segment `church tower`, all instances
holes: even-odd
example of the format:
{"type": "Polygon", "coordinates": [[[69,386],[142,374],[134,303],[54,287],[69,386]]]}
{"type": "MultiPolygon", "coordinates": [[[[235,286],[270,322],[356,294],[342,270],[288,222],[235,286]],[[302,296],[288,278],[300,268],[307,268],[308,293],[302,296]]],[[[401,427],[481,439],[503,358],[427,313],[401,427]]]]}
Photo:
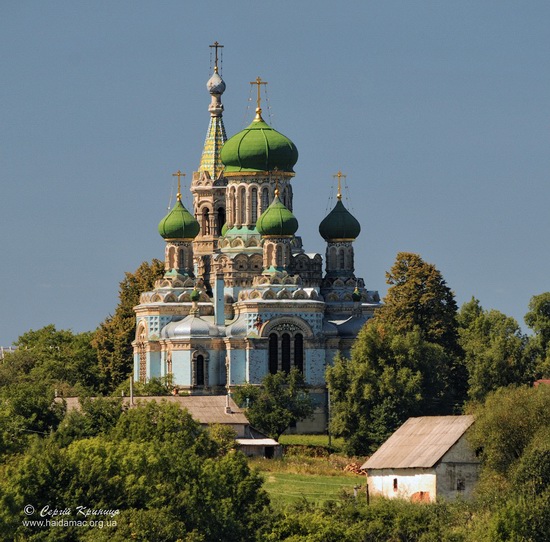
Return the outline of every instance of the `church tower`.
{"type": "Polygon", "coordinates": [[[247,127],[226,140],[221,99],[226,87],[220,73],[218,54],[223,48],[216,41],[212,46],[215,57],[213,73],[206,86],[212,99],[209,107],[210,121],[199,167],[192,177],[193,211],[189,212],[182,204],[180,179],[183,174],[178,171],[178,195],[176,205],[159,224],[158,229],[165,242],[165,273],[150,292],[143,292],[135,310],[137,327],[134,349],[134,377],[143,382],[155,377],[170,377],[175,387],[191,394],[222,394],[246,383],[259,385],[267,374],[295,369],[301,372],[317,406],[314,420],[297,426],[300,432],[320,432],[325,430],[327,421],[326,369],[338,353],[347,356],[357,335],[379,305],[378,292],[366,290],[364,280],[355,276],[353,243],[361,231],[360,224],[341,202],[340,173],[337,204],[320,224],[319,231],[327,243],[325,272],[321,254],[306,252],[297,233],[299,224],[293,213],[292,183],[299,152],[290,139],[270,126],[262,117],[261,94],[267,83],[258,77],[250,83],[257,86],[257,105],[254,119],[247,127]]]}
{"type": "Polygon", "coordinates": [[[214,71],[206,86],[211,98],[211,102],[208,108],[210,119],[198,171],[194,172],[191,187],[193,198],[194,214],[200,226],[200,230],[194,242],[194,253],[196,258],[198,274],[207,286],[210,292],[211,255],[218,247],[218,241],[222,234],[222,229],[226,221],[226,186],[227,182],[223,174],[224,167],[221,158],[221,150],[227,139],[223,119],[223,113],[224,109],[221,98],[227,86],[219,73],[219,58],[218,51],[224,47],[216,41],[211,47],[215,50],[214,71]]]}

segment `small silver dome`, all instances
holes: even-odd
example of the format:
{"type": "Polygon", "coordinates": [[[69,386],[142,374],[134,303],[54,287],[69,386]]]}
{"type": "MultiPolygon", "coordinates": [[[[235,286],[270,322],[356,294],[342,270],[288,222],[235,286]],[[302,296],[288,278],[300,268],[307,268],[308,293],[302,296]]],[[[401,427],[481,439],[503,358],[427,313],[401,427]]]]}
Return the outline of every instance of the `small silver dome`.
{"type": "Polygon", "coordinates": [[[212,76],[208,81],[206,86],[210,94],[216,94],[221,95],[225,91],[226,87],[225,83],[219,74],[215,72],[212,76]]]}
{"type": "Polygon", "coordinates": [[[161,330],[161,338],[179,338],[202,337],[207,337],[218,336],[219,332],[216,326],[197,316],[193,315],[190,315],[182,320],[169,323],[161,330]]]}

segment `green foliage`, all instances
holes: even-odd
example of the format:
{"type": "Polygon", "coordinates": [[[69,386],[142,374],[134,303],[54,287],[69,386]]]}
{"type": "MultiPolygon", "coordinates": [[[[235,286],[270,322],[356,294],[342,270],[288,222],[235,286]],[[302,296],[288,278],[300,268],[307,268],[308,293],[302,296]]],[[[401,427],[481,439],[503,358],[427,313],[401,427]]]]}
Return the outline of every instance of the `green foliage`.
{"type": "Polygon", "coordinates": [[[366,455],[374,450],[402,423],[411,416],[449,413],[452,408],[452,391],[450,385],[452,358],[440,345],[426,341],[420,331],[399,332],[385,324],[379,324],[376,316],[360,333],[353,347],[350,361],[337,356],[333,367],[327,368],[327,378],[331,399],[331,427],[334,434],[346,438],[345,451],[353,455],[366,455]]]}
{"type": "Polygon", "coordinates": [[[460,344],[464,352],[466,366],[468,373],[468,395],[471,400],[482,401],[489,392],[510,384],[519,384],[531,382],[531,361],[529,356],[526,352],[527,339],[522,333],[517,323],[514,319],[495,310],[485,311],[475,298],[462,306],[459,316],[460,330],[460,344]]]}
{"type": "Polygon", "coordinates": [[[163,276],[164,267],[162,262],[155,259],[151,263],[143,262],[134,273],[125,273],[125,279],[120,283],[119,294],[119,303],[113,315],[106,318],[95,332],[93,344],[97,351],[100,373],[102,379],[103,391],[110,392],[126,379],[132,369],[133,361],[133,350],[131,344],[135,337],[136,325],[136,318],[133,309],[139,302],[140,294],[153,288],[155,281],[163,276]]]}
{"type": "Polygon", "coordinates": [[[363,493],[356,500],[348,494],[337,501],[327,501],[320,506],[304,501],[277,513],[270,530],[263,535],[262,541],[315,542],[402,542],[459,542],[467,540],[466,518],[470,515],[468,505],[461,503],[452,504],[442,503],[427,505],[419,505],[397,500],[373,499],[368,507],[363,493]]]}
{"type": "Polygon", "coordinates": [[[263,380],[261,386],[247,384],[239,387],[235,392],[235,400],[242,405],[248,405],[245,411],[248,419],[252,426],[276,439],[293,423],[311,417],[313,413],[313,405],[301,373],[295,367],[287,374],[283,371],[267,375],[263,380]]]}
{"type": "Polygon", "coordinates": [[[122,413],[113,427],[111,419],[97,436],[61,443],[55,438],[38,439],[26,453],[14,459],[4,467],[4,475],[0,481],[0,530],[7,539],[44,540],[219,540],[244,542],[254,540],[266,515],[267,497],[261,487],[262,481],[258,475],[250,471],[243,455],[231,451],[223,455],[220,446],[209,437],[187,413],[170,403],[149,403],[122,413]],[[52,527],[49,532],[23,526],[24,518],[23,507],[31,503],[38,511],[47,505],[75,510],[78,505],[96,509],[120,510],[120,527],[105,527],[101,532],[52,527]]]}
{"type": "Polygon", "coordinates": [[[435,266],[426,262],[416,253],[397,253],[396,261],[390,271],[386,273],[386,282],[390,285],[383,306],[377,311],[376,318],[381,323],[389,324],[398,332],[406,333],[419,329],[427,341],[438,344],[450,352],[459,352],[458,341],[457,307],[454,295],[435,266]]]}
{"type": "Polygon", "coordinates": [[[76,440],[87,438],[107,433],[116,425],[124,409],[120,398],[106,398],[98,397],[93,399],[84,397],[79,398],[81,406],[81,411],[75,410],[68,413],[60,424],[54,436],[55,441],[62,446],[66,446],[76,440]]]}
{"type": "Polygon", "coordinates": [[[469,439],[474,449],[480,451],[485,468],[507,477],[512,469],[528,447],[539,430],[550,426],[550,386],[539,386],[538,388],[528,387],[517,387],[500,388],[488,395],[484,404],[475,410],[476,421],[469,433],[469,439]]]}
{"type": "Polygon", "coordinates": [[[530,340],[529,347],[535,362],[534,378],[550,378],[550,292],[546,292],[532,297],[529,304],[529,310],[525,317],[526,324],[534,331],[534,335],[530,340]]]}
{"type": "Polygon", "coordinates": [[[0,367],[0,388],[23,381],[46,382],[61,393],[69,394],[76,390],[80,391],[84,389],[92,390],[96,388],[98,383],[98,373],[96,352],[91,345],[92,333],[88,332],[75,334],[69,330],[57,330],[53,324],[37,330],[31,330],[21,335],[16,343],[18,349],[5,357],[4,361],[0,367]]]}

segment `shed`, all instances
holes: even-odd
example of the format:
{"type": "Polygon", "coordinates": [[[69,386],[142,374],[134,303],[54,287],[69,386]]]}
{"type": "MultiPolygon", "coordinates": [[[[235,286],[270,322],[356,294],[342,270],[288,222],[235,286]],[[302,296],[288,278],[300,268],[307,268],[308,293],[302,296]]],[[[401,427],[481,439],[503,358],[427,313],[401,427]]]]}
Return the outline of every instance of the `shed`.
{"type": "MultiPolygon", "coordinates": [[[[151,401],[176,403],[181,409],[186,408],[194,420],[204,426],[219,424],[230,427],[236,432],[236,441],[240,450],[247,455],[261,456],[269,458],[281,455],[281,447],[277,441],[252,428],[243,410],[239,408],[232,398],[227,395],[197,395],[177,396],[155,396],[123,397],[122,402],[125,407],[134,406],[151,401]]],[[[57,398],[56,401],[66,401],[67,411],[75,409],[80,411],[81,407],[78,397],[70,397],[66,398],[57,398]]]]}
{"type": "Polygon", "coordinates": [[[437,498],[443,497],[449,499],[469,497],[478,478],[479,460],[471,449],[466,439],[467,430],[474,422],[474,417],[469,415],[460,416],[431,416],[410,418],[361,466],[368,474],[369,493],[382,495],[388,498],[406,498],[415,501],[433,501],[437,498]]]}

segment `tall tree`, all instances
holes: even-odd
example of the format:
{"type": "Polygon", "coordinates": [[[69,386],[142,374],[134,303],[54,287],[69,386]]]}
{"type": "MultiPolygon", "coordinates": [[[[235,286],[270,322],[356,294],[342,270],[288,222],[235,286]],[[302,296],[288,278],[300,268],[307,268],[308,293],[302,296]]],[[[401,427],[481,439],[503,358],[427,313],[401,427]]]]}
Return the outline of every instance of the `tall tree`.
{"type": "Polygon", "coordinates": [[[529,342],[529,352],[535,359],[534,378],[550,378],[550,292],[546,292],[532,297],[529,304],[529,310],[525,317],[525,323],[533,330],[534,335],[529,342]]]}
{"type": "Polygon", "coordinates": [[[460,333],[460,344],[464,351],[466,368],[468,372],[468,396],[471,400],[482,401],[489,392],[510,384],[518,384],[527,383],[531,380],[532,370],[530,357],[526,351],[527,339],[522,333],[516,320],[496,310],[485,311],[481,306],[478,300],[473,299],[463,305],[459,314],[460,333]]]}
{"type": "Polygon", "coordinates": [[[331,428],[334,434],[344,437],[346,453],[356,455],[365,455],[372,452],[400,425],[410,416],[444,414],[452,410],[452,391],[449,385],[451,356],[439,345],[426,341],[418,330],[404,333],[398,332],[386,325],[377,323],[375,318],[360,333],[353,347],[350,361],[338,356],[333,366],[326,370],[331,402],[331,428]]]}
{"type": "Polygon", "coordinates": [[[276,439],[293,423],[309,418],[313,413],[312,401],[304,382],[303,376],[295,367],[288,374],[280,371],[275,374],[269,374],[264,378],[261,387],[249,384],[239,387],[235,392],[235,398],[238,404],[246,405],[246,415],[252,426],[266,433],[276,439]]]}
{"type": "Polygon", "coordinates": [[[119,294],[119,303],[113,315],[108,317],[101,323],[94,336],[93,343],[98,353],[99,367],[103,383],[103,391],[111,391],[119,385],[128,375],[132,371],[133,359],[132,342],[135,338],[136,320],[133,308],[138,305],[141,293],[152,289],[156,280],[162,278],[164,271],[164,267],[161,261],[154,259],[151,263],[143,262],[134,273],[126,272],[124,280],[120,283],[119,294]]]}
{"type": "Polygon", "coordinates": [[[453,293],[446,283],[440,271],[432,264],[425,262],[418,254],[401,252],[397,254],[396,260],[390,271],[386,273],[386,282],[390,285],[382,307],[377,312],[376,317],[379,322],[389,323],[399,332],[405,332],[412,331],[417,328],[421,331],[427,341],[440,345],[450,352],[459,352],[458,339],[457,306],[453,293]]]}

